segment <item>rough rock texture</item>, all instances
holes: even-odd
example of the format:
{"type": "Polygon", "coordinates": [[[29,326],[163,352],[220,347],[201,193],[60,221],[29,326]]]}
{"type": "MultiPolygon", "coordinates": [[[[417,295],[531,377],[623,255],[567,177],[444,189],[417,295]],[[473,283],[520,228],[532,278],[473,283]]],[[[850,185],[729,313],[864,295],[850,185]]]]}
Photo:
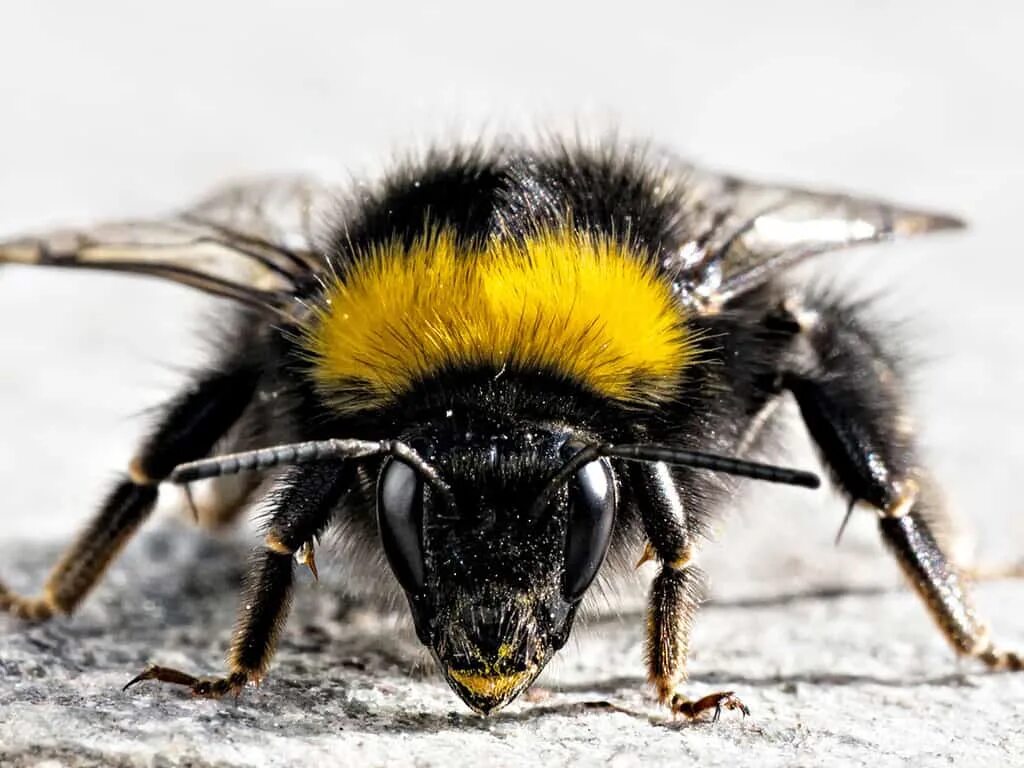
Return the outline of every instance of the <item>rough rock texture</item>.
{"type": "MultiPolygon", "coordinates": [[[[177,690],[145,684],[124,693],[119,687],[151,661],[214,673],[228,641],[245,544],[214,540],[173,521],[137,542],[77,617],[31,628],[0,617],[0,765],[64,765],[324,765],[453,765],[467,758],[496,765],[568,765],[583,760],[614,765],[664,764],[737,765],[755,757],[758,765],[898,765],[911,757],[918,765],[1010,765],[1024,750],[1024,676],[994,675],[954,661],[919,607],[878,553],[880,578],[863,562],[865,577],[817,582],[799,556],[758,563],[753,571],[778,570],[776,579],[759,584],[740,576],[704,609],[695,634],[693,691],[735,689],[754,713],[745,721],[727,713],[719,723],[675,724],[653,703],[642,676],[642,604],[627,598],[617,614],[598,616],[528,697],[488,720],[469,713],[435,674],[404,622],[373,613],[337,595],[328,566],[321,584],[304,583],[272,673],[260,689],[250,688],[237,700],[197,701],[177,690]]],[[[982,588],[983,602],[1006,638],[1024,638],[1021,583],[993,583],[982,588]]],[[[3,548],[4,573],[18,586],[37,584],[54,546],[3,548]]],[[[733,556],[710,563],[714,573],[728,571],[756,554],[737,540],[733,556]]],[[[835,560],[826,540],[807,559],[835,560]]]]}

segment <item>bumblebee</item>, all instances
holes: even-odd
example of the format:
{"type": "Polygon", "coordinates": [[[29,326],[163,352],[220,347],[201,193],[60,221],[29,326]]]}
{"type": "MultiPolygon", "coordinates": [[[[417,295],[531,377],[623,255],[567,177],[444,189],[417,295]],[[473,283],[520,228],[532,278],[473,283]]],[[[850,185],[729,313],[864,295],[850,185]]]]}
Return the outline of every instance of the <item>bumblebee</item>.
{"type": "Polygon", "coordinates": [[[906,407],[900,352],[863,317],[862,306],[837,294],[790,285],[783,273],[812,255],[878,240],[962,227],[953,217],[852,196],[757,183],[709,171],[647,146],[553,142],[435,150],[402,165],[378,183],[345,191],[305,178],[263,180],[229,187],[176,215],[11,240],[0,245],[0,263],[111,270],[172,280],[223,298],[234,306],[223,322],[221,355],[170,402],[124,475],[53,570],[39,597],[22,597],[0,586],[0,609],[32,622],[73,611],[153,510],[161,485],[209,481],[213,493],[196,515],[211,524],[229,523],[256,500],[267,510],[264,543],[250,565],[225,675],[210,678],[152,665],[127,684],[150,680],[185,686],[201,697],[236,693],[265,676],[288,611],[297,562],[316,572],[315,550],[329,528],[340,529],[351,571],[373,582],[384,598],[405,595],[417,634],[457,696],[478,713],[492,714],[522,693],[566,642],[582,600],[594,582],[636,562],[656,561],[646,627],[648,677],[663,705],[689,718],[748,708],[729,690],[692,697],[683,689],[691,627],[703,589],[696,554],[743,478],[816,488],[816,474],[760,462],[781,399],[793,398],[837,488],[877,517],[879,532],[954,650],[994,668],[1021,670],[1022,656],[995,646],[939,533],[945,518],[936,483],[920,461],[906,407]]]}

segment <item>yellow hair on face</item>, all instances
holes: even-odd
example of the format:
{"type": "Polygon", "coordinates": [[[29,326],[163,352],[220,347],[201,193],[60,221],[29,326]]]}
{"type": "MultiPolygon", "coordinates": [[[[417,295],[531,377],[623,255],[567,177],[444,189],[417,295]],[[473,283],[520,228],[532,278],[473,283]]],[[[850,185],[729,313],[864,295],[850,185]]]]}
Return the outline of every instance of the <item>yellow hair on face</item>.
{"type": "Polygon", "coordinates": [[[504,701],[514,695],[523,685],[531,680],[536,673],[535,667],[523,671],[509,674],[479,674],[450,669],[448,673],[454,681],[475,695],[494,700],[504,701]]]}
{"type": "Polygon", "coordinates": [[[492,241],[477,249],[460,248],[452,231],[443,229],[405,248],[397,244],[381,246],[355,261],[342,278],[328,287],[324,301],[306,332],[306,346],[314,361],[314,374],[319,386],[342,411],[384,406],[420,382],[442,371],[468,367],[551,372],[577,382],[610,399],[636,403],[663,400],[672,395],[693,352],[681,312],[666,281],[659,277],[651,264],[612,240],[562,231],[544,233],[523,243],[492,241]]]}

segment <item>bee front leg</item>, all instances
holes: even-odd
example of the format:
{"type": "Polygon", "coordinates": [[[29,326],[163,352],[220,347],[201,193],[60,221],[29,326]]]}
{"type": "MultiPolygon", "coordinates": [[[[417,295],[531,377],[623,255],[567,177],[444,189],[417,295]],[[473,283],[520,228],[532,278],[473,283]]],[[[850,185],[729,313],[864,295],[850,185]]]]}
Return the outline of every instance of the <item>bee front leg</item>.
{"type": "Polygon", "coordinates": [[[53,568],[40,597],[22,597],[0,584],[0,609],[28,620],[45,620],[59,613],[71,613],[99,580],[106,568],[150,514],[157,500],[157,486],[176,464],[203,457],[236,421],[249,402],[260,372],[243,366],[213,373],[201,379],[168,406],[162,421],[132,463],[128,475],[109,493],[96,516],[53,568]]]}
{"type": "Polygon", "coordinates": [[[800,328],[806,346],[798,363],[781,375],[782,386],[794,394],[806,425],[836,480],[852,501],[866,503],[878,513],[880,534],[956,653],[977,658],[992,668],[1022,669],[1022,655],[997,649],[990,638],[988,628],[975,609],[966,580],[947,554],[940,535],[947,516],[932,478],[918,463],[914,435],[904,402],[903,384],[896,358],[886,351],[881,339],[864,327],[855,309],[824,301],[821,306],[805,308],[789,303],[782,308],[800,328]]]}
{"type": "Polygon", "coordinates": [[[293,583],[294,560],[290,554],[280,554],[267,549],[255,556],[245,581],[242,601],[228,659],[229,673],[223,677],[201,678],[170,668],[154,665],[149,667],[126,684],[124,690],[147,679],[189,687],[194,695],[209,698],[218,698],[227,694],[239,694],[247,683],[260,681],[270,663],[290,606],[293,583]]]}
{"type": "Polygon", "coordinates": [[[152,665],[130,681],[124,689],[146,680],[151,680],[188,687],[195,696],[218,698],[227,694],[239,694],[246,684],[260,682],[269,667],[290,607],[293,589],[295,554],[301,551],[306,558],[306,564],[315,572],[311,554],[312,544],[328,525],[341,498],[353,484],[357,475],[353,462],[332,461],[294,467],[280,480],[272,493],[274,508],[267,528],[265,546],[254,558],[244,584],[241,603],[228,656],[228,673],[225,677],[202,678],[170,668],[152,665]]]}
{"type": "Polygon", "coordinates": [[[644,526],[649,542],[641,562],[657,558],[661,567],[652,584],[648,607],[647,659],[649,680],[656,690],[660,702],[670,708],[673,714],[696,719],[709,712],[717,722],[723,708],[749,715],[749,709],[730,691],[713,693],[693,700],[679,691],[686,680],[690,633],[695,615],[702,598],[704,585],[703,573],[692,563],[696,534],[688,520],[685,509],[670,471],[665,464],[636,464],[629,470],[642,511],[644,526]]]}

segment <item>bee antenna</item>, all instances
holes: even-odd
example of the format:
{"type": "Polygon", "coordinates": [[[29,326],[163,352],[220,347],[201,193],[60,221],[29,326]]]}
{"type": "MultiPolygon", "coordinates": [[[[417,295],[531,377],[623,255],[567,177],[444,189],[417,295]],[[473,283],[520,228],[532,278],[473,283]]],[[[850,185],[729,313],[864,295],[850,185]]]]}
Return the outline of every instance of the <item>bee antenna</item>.
{"type": "Polygon", "coordinates": [[[426,481],[443,495],[449,503],[453,503],[451,488],[439,475],[434,467],[409,445],[397,440],[368,441],[355,439],[328,439],[324,440],[282,444],[259,449],[217,456],[181,464],[175,467],[169,477],[170,482],[181,485],[199,480],[254,471],[339,459],[346,460],[358,460],[380,456],[390,456],[399,459],[414,469],[426,481]]]}
{"type": "Polygon", "coordinates": [[[652,444],[627,444],[623,445],[599,445],[600,455],[641,462],[662,462],[670,465],[697,468],[747,478],[814,489],[820,487],[820,478],[813,472],[746,460],[739,458],[652,444]]]}
{"type": "Polygon", "coordinates": [[[661,462],[669,465],[704,469],[735,476],[809,488],[819,488],[820,478],[811,472],[762,463],[726,456],[654,444],[588,444],[572,456],[554,476],[535,504],[535,511],[541,510],[561,485],[569,480],[581,467],[601,457],[616,458],[628,461],[645,462],[661,462]]]}

